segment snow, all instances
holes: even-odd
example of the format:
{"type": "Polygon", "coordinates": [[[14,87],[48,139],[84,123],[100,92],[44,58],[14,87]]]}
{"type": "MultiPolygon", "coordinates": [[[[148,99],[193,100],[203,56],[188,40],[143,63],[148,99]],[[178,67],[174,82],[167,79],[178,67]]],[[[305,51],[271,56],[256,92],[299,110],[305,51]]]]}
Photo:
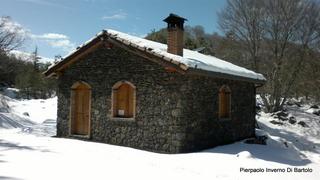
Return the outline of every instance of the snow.
{"type": "MultiPolygon", "coordinates": [[[[9,52],[11,55],[24,61],[29,61],[29,62],[33,60],[33,56],[34,56],[32,53],[28,52],[21,51],[17,50],[13,50],[9,52]]],[[[51,63],[54,62],[54,59],[49,58],[41,56],[37,56],[39,57],[39,62],[44,63],[49,63],[47,62],[51,63]]]]}
{"type": "MultiPolygon", "coordinates": [[[[6,95],[2,97],[5,98],[6,98],[5,96],[12,98],[12,99],[17,97],[17,93],[19,92],[19,89],[13,88],[5,88],[2,93],[4,94],[2,95],[6,95]]],[[[7,100],[9,99],[5,99],[7,100]]]]}
{"type": "Polygon", "coordinates": [[[49,66],[47,71],[46,72],[50,69],[57,65],[66,58],[74,54],[81,48],[87,45],[94,40],[94,39],[103,34],[103,31],[100,32],[93,37],[88,40],[84,43],[77,47],[76,49],[72,50],[66,55],[60,59],[53,63],[49,66]]]}
{"type": "Polygon", "coordinates": [[[56,97],[45,100],[41,99],[21,100],[18,101],[16,100],[9,101],[8,104],[11,108],[12,112],[20,116],[28,118],[33,121],[37,123],[42,123],[46,120],[51,119],[56,119],[57,115],[56,116],[57,110],[56,105],[57,99],[57,97],[56,97]],[[28,115],[23,114],[28,112],[28,115]]]}
{"type": "Polygon", "coordinates": [[[71,51],[66,55],[62,58],[62,60],[70,56],[76,52],[81,48],[84,46],[88,45],[90,43],[94,40],[99,36],[103,34],[103,31],[96,34],[96,35],[85,42],[79,46],[75,49],[71,51]]]}
{"type": "MultiPolygon", "coordinates": [[[[131,35],[114,30],[110,29],[107,29],[97,34],[73,51],[72,50],[69,54],[62,58],[62,61],[78,51],[81,47],[85,46],[104,33],[105,33],[115,39],[133,47],[143,50],[149,53],[164,59],[177,65],[178,65],[185,70],[189,68],[198,69],[219,73],[243,77],[262,81],[266,80],[263,75],[233,64],[223,60],[217,58],[213,56],[205,55],[198,52],[187,49],[183,49],[183,56],[172,54],[167,52],[167,45],[153,41],[148,40],[143,38],[131,35]]],[[[55,66],[56,64],[49,67],[49,69],[55,66]]]]}
{"type": "Polygon", "coordinates": [[[202,54],[198,52],[187,49],[183,49],[183,56],[175,55],[167,52],[167,46],[168,45],[148,40],[120,32],[110,29],[106,29],[107,34],[114,38],[123,42],[129,45],[136,47],[140,49],[144,49],[148,52],[157,55],[157,56],[166,58],[170,61],[181,63],[190,68],[200,69],[210,71],[227,74],[249,78],[261,80],[265,80],[263,75],[235,65],[231,63],[225,61],[212,56],[202,54]]]}
{"type": "Polygon", "coordinates": [[[37,137],[32,135],[20,134],[12,131],[1,131],[0,149],[1,155],[0,171],[0,176],[21,179],[30,179],[34,180],[41,179],[126,179],[210,179],[266,179],[279,178],[291,180],[298,179],[318,179],[320,170],[319,163],[311,162],[307,160],[300,160],[292,158],[286,149],[280,143],[271,146],[255,145],[251,145],[240,142],[233,144],[214,148],[203,152],[173,155],[160,154],[143,151],[130,148],[98,143],[76,140],[59,138],[37,137]],[[311,168],[313,172],[309,173],[248,173],[240,172],[240,168],[286,168],[296,168],[311,168]]]}
{"type": "MultiPolygon", "coordinates": [[[[28,112],[31,116],[26,118],[31,124],[25,124],[21,127],[13,128],[0,127],[0,179],[49,180],[54,179],[75,179],[79,180],[86,179],[173,179],[216,179],[220,180],[249,179],[269,180],[270,179],[299,180],[303,179],[314,180],[320,179],[320,117],[308,112],[311,106],[305,105],[301,107],[294,106],[287,106],[289,116],[294,116],[297,121],[304,121],[309,127],[303,127],[297,124],[291,124],[284,120],[282,125],[274,125],[269,121],[280,120],[269,114],[260,112],[257,116],[258,123],[261,128],[256,130],[256,134],[268,136],[267,145],[248,144],[241,141],[231,144],[217,147],[200,152],[181,154],[159,154],[131,148],[80,140],[50,137],[52,133],[45,130],[48,126],[55,127],[55,121],[48,122],[47,127],[42,125],[43,119],[54,118],[53,114],[49,115],[51,111],[56,111],[56,98],[44,100],[22,100],[12,99],[6,96],[1,96],[9,106],[10,119],[21,124],[22,112],[28,112]],[[313,172],[290,172],[286,170],[301,170],[313,172]],[[43,113],[43,107],[53,109],[43,113]],[[29,126],[29,131],[23,130],[29,126]]],[[[8,112],[0,112],[0,115],[8,115],[8,112]]],[[[0,122],[4,120],[0,116],[0,122]]]]}
{"type": "Polygon", "coordinates": [[[52,136],[56,134],[57,102],[57,97],[52,98],[44,100],[42,99],[33,99],[29,100],[21,99],[15,99],[16,95],[15,92],[19,90],[12,88],[7,88],[0,95],[0,131],[6,129],[19,129],[21,132],[30,133],[41,136],[52,136]]]}

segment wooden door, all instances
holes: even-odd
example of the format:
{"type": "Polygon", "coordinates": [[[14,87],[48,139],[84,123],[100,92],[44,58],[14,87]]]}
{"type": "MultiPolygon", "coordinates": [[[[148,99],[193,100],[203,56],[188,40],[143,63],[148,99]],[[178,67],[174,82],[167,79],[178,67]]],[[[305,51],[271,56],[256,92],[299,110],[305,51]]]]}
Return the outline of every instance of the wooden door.
{"type": "Polygon", "coordinates": [[[91,90],[84,84],[80,84],[79,86],[74,89],[73,90],[73,100],[72,115],[71,132],[72,134],[81,135],[89,135],[89,131],[90,125],[89,127],[90,119],[90,102],[91,90]]]}

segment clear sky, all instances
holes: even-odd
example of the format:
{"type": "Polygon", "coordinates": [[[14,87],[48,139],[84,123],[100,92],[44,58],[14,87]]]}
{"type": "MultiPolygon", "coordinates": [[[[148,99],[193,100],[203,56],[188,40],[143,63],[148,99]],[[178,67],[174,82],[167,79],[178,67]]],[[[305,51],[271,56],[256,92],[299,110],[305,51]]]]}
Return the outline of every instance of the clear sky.
{"type": "Polygon", "coordinates": [[[66,55],[68,52],[92,37],[103,29],[109,28],[134,35],[143,36],[150,32],[153,28],[157,30],[167,25],[162,21],[169,13],[174,13],[179,15],[188,19],[185,25],[201,25],[205,27],[206,32],[219,32],[217,21],[217,12],[221,10],[225,4],[225,0],[0,0],[0,16],[11,16],[14,21],[14,25],[19,25],[26,29],[29,39],[22,50],[31,52],[37,46],[40,55],[45,57],[52,58],[56,55],[66,55]]]}

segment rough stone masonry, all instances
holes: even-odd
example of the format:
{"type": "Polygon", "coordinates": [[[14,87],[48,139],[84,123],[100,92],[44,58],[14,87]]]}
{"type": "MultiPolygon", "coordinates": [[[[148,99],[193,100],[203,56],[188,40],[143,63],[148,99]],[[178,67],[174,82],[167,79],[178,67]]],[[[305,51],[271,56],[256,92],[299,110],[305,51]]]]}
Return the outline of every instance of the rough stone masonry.
{"type": "Polygon", "coordinates": [[[197,75],[191,75],[165,71],[164,67],[127,51],[116,46],[110,49],[102,47],[88,54],[65,70],[58,80],[58,105],[57,136],[64,137],[69,137],[70,105],[71,86],[78,81],[83,81],[91,85],[91,129],[90,140],[163,153],[179,153],[196,151],[241,139],[254,136],[255,110],[255,90],[254,83],[240,81],[221,79],[197,75]],[[120,80],[127,80],[136,86],[136,115],[134,119],[127,120],[111,117],[111,104],[112,86],[120,80]],[[228,85],[231,90],[231,119],[218,119],[218,98],[219,88],[223,85],[228,85]]]}

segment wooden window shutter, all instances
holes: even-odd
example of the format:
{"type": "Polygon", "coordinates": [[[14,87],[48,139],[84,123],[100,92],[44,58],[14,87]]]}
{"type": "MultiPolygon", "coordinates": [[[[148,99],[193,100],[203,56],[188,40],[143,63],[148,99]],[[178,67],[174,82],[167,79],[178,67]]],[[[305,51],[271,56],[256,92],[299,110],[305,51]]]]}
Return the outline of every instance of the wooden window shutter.
{"type": "Polygon", "coordinates": [[[222,118],[220,117],[225,117],[226,111],[225,106],[226,108],[225,103],[226,103],[225,100],[226,96],[225,98],[225,93],[222,91],[220,91],[219,94],[219,117],[222,118]]]}
{"type": "Polygon", "coordinates": [[[134,102],[134,88],[133,88],[130,86],[129,85],[128,92],[128,111],[127,113],[128,117],[133,117],[134,105],[133,100],[134,102]]]}
{"type": "Polygon", "coordinates": [[[130,84],[125,82],[121,82],[120,84],[118,83],[114,86],[113,93],[113,100],[112,104],[113,110],[113,117],[117,117],[130,118],[134,117],[135,105],[135,88],[134,86],[130,84]]]}
{"type": "Polygon", "coordinates": [[[231,92],[229,87],[227,86],[222,86],[219,91],[219,118],[230,118],[231,114],[231,92]]]}

